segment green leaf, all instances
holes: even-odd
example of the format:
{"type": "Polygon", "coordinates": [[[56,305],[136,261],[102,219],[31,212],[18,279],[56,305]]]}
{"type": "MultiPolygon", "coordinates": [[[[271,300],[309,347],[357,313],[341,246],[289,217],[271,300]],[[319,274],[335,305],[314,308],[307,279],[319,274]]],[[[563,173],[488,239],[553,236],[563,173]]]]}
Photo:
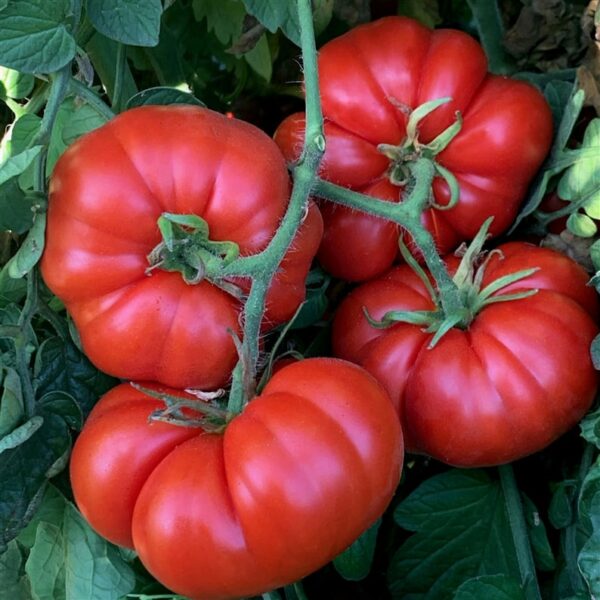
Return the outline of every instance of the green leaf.
{"type": "Polygon", "coordinates": [[[400,526],[416,533],[403,544],[392,558],[388,574],[388,583],[393,598],[417,598],[441,600],[450,599],[461,584],[473,576],[503,574],[521,580],[501,485],[482,470],[465,471],[453,469],[424,482],[397,507],[394,516],[400,526]]]}
{"type": "Polygon", "coordinates": [[[22,279],[16,280],[10,277],[7,264],[0,271],[0,310],[12,303],[18,303],[26,296],[26,281],[22,279]]]}
{"type": "Polygon", "coordinates": [[[33,201],[26,196],[18,185],[16,176],[0,186],[0,231],[11,231],[17,234],[22,234],[32,227],[33,221],[33,201]]]}
{"type": "Polygon", "coordinates": [[[36,518],[18,539],[30,549],[25,568],[32,590],[37,600],[117,600],[133,590],[135,582],[135,576],[130,566],[124,561],[118,548],[112,545],[93,531],[73,505],[65,500],[54,488],[49,487],[36,518]]]}
{"type": "Polygon", "coordinates": [[[574,235],[586,238],[593,237],[597,231],[597,227],[594,221],[587,215],[580,213],[572,213],[567,220],[567,227],[574,235]]]}
{"type": "Polygon", "coordinates": [[[11,0],[5,9],[0,12],[0,62],[5,66],[26,73],[49,73],[57,71],[74,58],[76,51],[76,42],[71,34],[74,18],[72,0],[11,0]]]}
{"type": "Polygon", "coordinates": [[[63,461],[70,448],[71,438],[67,423],[61,415],[51,411],[52,405],[38,405],[38,414],[33,419],[42,420],[41,426],[17,447],[7,449],[0,453],[0,481],[2,481],[2,493],[0,497],[0,552],[29,522],[41,500],[48,476],[55,472],[55,465],[63,461]]]}
{"type": "Polygon", "coordinates": [[[375,550],[378,531],[382,521],[379,519],[368,529],[348,548],[334,559],[333,563],[336,570],[343,578],[349,581],[359,581],[367,577],[371,569],[375,550]]]}
{"type": "Polygon", "coordinates": [[[296,2],[283,2],[280,0],[243,0],[243,3],[246,8],[247,12],[258,19],[270,32],[274,33],[280,28],[289,39],[300,47],[300,30],[296,2]]]}
{"type": "Polygon", "coordinates": [[[573,523],[574,519],[574,511],[573,502],[576,492],[576,488],[574,482],[564,481],[558,484],[552,496],[548,513],[549,518],[552,525],[555,529],[562,529],[567,527],[573,523]]]}
{"type": "Polygon", "coordinates": [[[17,99],[21,99],[30,94],[33,89],[34,83],[34,77],[30,74],[24,74],[10,68],[0,67],[0,99],[5,100],[8,98],[17,99]]]}
{"type": "MultiPolygon", "coordinates": [[[[587,442],[594,445],[598,448],[600,448],[600,407],[594,411],[587,414],[580,423],[581,435],[587,442]]],[[[591,349],[592,359],[597,370],[597,363],[600,362],[600,334],[593,340],[591,349]]]]}
{"type": "Polygon", "coordinates": [[[40,259],[43,251],[45,240],[46,215],[43,213],[37,213],[34,219],[33,224],[21,246],[16,253],[7,264],[10,277],[17,279],[21,278],[31,271],[40,259]]]}
{"type": "MultiPolygon", "coordinates": [[[[594,268],[598,271],[600,271],[600,240],[596,240],[589,248],[590,257],[592,261],[594,268]]],[[[596,369],[600,368],[596,364],[596,369]]]]}
{"type": "Polygon", "coordinates": [[[63,390],[50,391],[45,393],[38,402],[43,409],[59,415],[64,419],[71,429],[76,430],[80,430],[83,424],[83,416],[82,411],[75,399],[69,394],[63,390]]]}
{"type": "Polygon", "coordinates": [[[598,558],[600,555],[600,531],[594,531],[593,535],[587,540],[578,557],[578,566],[588,586],[592,598],[596,598],[600,592],[600,562],[598,558]]]}
{"type": "Polygon", "coordinates": [[[517,580],[508,577],[504,575],[490,575],[472,578],[468,580],[460,586],[453,600],[480,600],[484,598],[487,600],[526,600],[525,593],[517,580]]]}
{"type": "Polygon", "coordinates": [[[583,526],[594,531],[600,531],[600,461],[596,461],[589,470],[582,485],[578,500],[578,506],[579,518],[583,526]]]}
{"type": "MultiPolygon", "coordinates": [[[[108,120],[99,114],[90,104],[80,102],[73,96],[69,96],[61,105],[58,111],[50,139],[46,164],[46,176],[50,175],[57,161],[68,146],[82,135],[103,125],[108,120]]],[[[7,150],[9,154],[22,153],[34,139],[39,130],[41,123],[40,117],[30,114],[25,114],[16,121],[11,129],[7,150]]],[[[32,187],[33,183],[33,168],[28,166],[19,179],[20,186],[25,189],[32,187]]]]}
{"type": "Polygon", "coordinates": [[[302,306],[291,327],[292,330],[299,329],[303,329],[313,325],[323,318],[329,304],[329,300],[327,294],[327,290],[331,281],[331,277],[321,269],[317,268],[309,272],[306,282],[306,298],[302,306]]]}
{"type": "Polygon", "coordinates": [[[2,384],[3,388],[2,395],[0,399],[0,440],[15,428],[21,420],[24,414],[24,410],[22,392],[20,379],[16,371],[12,368],[4,367],[3,372],[2,384]]]}
{"type": "MultiPolygon", "coordinates": [[[[33,140],[40,128],[41,124],[41,118],[35,114],[26,113],[17,119],[12,125],[8,133],[3,140],[2,145],[2,159],[5,160],[9,157],[14,156],[25,151],[33,140]]],[[[25,189],[29,186],[22,186],[25,189]]]]}
{"type": "Polygon", "coordinates": [[[62,103],[58,112],[52,134],[49,146],[48,153],[46,174],[50,175],[57,161],[65,150],[75,141],[84,134],[101,126],[107,122],[106,118],[98,113],[92,106],[86,103],[80,103],[72,95],[62,103]]]}
{"type": "Polygon", "coordinates": [[[598,557],[600,550],[600,462],[597,461],[589,470],[582,485],[578,506],[581,524],[584,528],[590,531],[589,537],[580,552],[578,559],[578,565],[582,575],[585,580],[592,597],[597,597],[600,593],[600,564],[598,557]]]}
{"type": "Polygon", "coordinates": [[[557,192],[562,199],[574,202],[579,201],[584,201],[584,207],[590,207],[588,213],[592,218],[596,214],[600,214],[600,169],[598,169],[598,158],[600,154],[600,118],[596,118],[589,123],[586,129],[576,162],[565,172],[558,183],[557,192]]]}
{"type": "Polygon", "coordinates": [[[39,394],[47,394],[54,391],[61,391],[70,395],[76,401],[83,416],[87,416],[99,397],[116,385],[117,380],[101,372],[93,366],[85,356],[74,344],[71,340],[54,337],[43,342],[37,352],[34,366],[35,386],[39,394]]]}
{"type": "Polygon", "coordinates": [[[243,55],[245,59],[251,67],[251,68],[268,82],[271,80],[272,72],[272,61],[268,41],[266,35],[263,35],[258,41],[256,45],[248,52],[243,55]]]}
{"type": "Polygon", "coordinates": [[[523,219],[535,212],[546,194],[550,180],[575,162],[570,157],[566,148],[581,111],[585,97],[585,93],[574,86],[572,94],[564,111],[549,157],[531,187],[531,192],[509,232],[514,231],[523,219]]]}
{"type": "Polygon", "coordinates": [[[332,20],[335,0],[313,0],[312,4],[313,8],[313,15],[315,34],[320,35],[327,27],[332,20]]]}
{"type": "MultiPolygon", "coordinates": [[[[583,210],[590,218],[598,220],[600,219],[600,186],[598,189],[598,193],[595,194],[588,200],[583,204],[583,210]]],[[[600,150],[599,152],[599,160],[600,158],[600,150]]]]}
{"type": "MultiPolygon", "coordinates": [[[[171,29],[164,18],[161,25],[159,44],[156,47],[140,49],[143,59],[147,61],[150,69],[154,70],[161,86],[174,87],[184,91],[189,91],[189,87],[186,82],[186,65],[181,48],[179,31],[171,29]]],[[[137,48],[129,48],[130,53],[137,48]]]]}
{"type": "Polygon", "coordinates": [[[199,21],[206,18],[208,31],[213,31],[217,38],[224,46],[228,45],[241,34],[245,13],[244,7],[239,0],[193,0],[193,9],[196,20],[199,21]]]}
{"type": "Polygon", "coordinates": [[[399,0],[398,5],[398,14],[412,18],[419,21],[426,26],[432,28],[441,23],[442,19],[440,15],[438,0],[399,0]]]}
{"type": "Polygon", "coordinates": [[[200,106],[206,105],[191,94],[179,90],[174,88],[166,87],[154,87],[139,92],[127,101],[127,109],[148,105],[162,105],[185,104],[200,106]]]}
{"type": "Polygon", "coordinates": [[[38,145],[23,151],[9,158],[0,165],[0,185],[2,185],[12,178],[17,176],[24,172],[37,156],[41,153],[42,147],[38,145]]]}
{"type": "Polygon", "coordinates": [[[13,541],[8,544],[7,550],[2,554],[0,554],[0,588],[4,598],[12,600],[31,600],[32,596],[28,582],[24,574],[24,570],[23,557],[17,543],[13,541]]]}
{"type": "MultiPolygon", "coordinates": [[[[88,43],[86,49],[93,66],[104,86],[108,96],[111,101],[113,100],[114,89],[115,83],[118,43],[98,33],[96,33],[88,43]]],[[[124,99],[133,96],[137,91],[137,87],[128,64],[126,65],[122,91],[124,99]]]]}
{"type": "Polygon", "coordinates": [[[121,43],[136,46],[156,46],[159,40],[160,22],[162,13],[162,5],[160,0],[87,0],[87,13],[90,20],[96,29],[105,36],[121,43]]]}
{"type": "Polygon", "coordinates": [[[0,453],[16,448],[24,443],[28,440],[39,430],[43,423],[43,417],[36,415],[21,425],[17,427],[8,434],[3,437],[0,441],[0,453]]]}
{"type": "Polygon", "coordinates": [[[502,15],[496,0],[466,0],[471,9],[480,39],[488,58],[489,68],[490,71],[497,74],[509,74],[515,71],[515,67],[514,62],[506,51],[503,44],[504,30],[502,15]]]}
{"type": "Polygon", "coordinates": [[[573,81],[553,80],[546,84],[543,90],[544,95],[552,111],[554,123],[560,123],[564,115],[573,92],[573,81]]]}
{"type": "MultiPolygon", "coordinates": [[[[593,363],[596,370],[600,370],[600,334],[594,338],[591,347],[591,354],[593,363]]],[[[599,448],[598,440],[594,440],[594,444],[598,445],[599,448]]],[[[597,415],[598,411],[593,414],[597,415]]]]}

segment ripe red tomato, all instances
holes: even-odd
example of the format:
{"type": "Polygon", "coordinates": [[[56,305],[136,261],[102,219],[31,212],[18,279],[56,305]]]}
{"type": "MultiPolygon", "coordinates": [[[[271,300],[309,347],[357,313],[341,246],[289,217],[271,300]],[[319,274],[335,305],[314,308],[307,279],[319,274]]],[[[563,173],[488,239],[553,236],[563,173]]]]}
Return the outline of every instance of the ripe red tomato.
{"type": "Polygon", "coordinates": [[[72,451],[71,479],[76,502],[92,526],[111,541],[135,548],[142,562],[157,579],[176,592],[203,600],[251,596],[297,580],[317,569],[341,552],[384,511],[399,481],[403,455],[402,434],[392,405],[383,388],[364,370],[343,360],[318,358],[294,362],[279,370],[255,399],[218,434],[157,422],[148,423],[148,415],[162,404],[123,383],[104,396],[94,408],[72,451]]]}
{"type": "MultiPolygon", "coordinates": [[[[496,235],[506,230],[512,222],[529,183],[548,151],[552,136],[552,116],[544,98],[535,88],[523,82],[488,74],[485,54],[477,42],[463,32],[446,29],[432,31],[412,19],[400,17],[388,17],[356,28],[324,45],[319,52],[320,88],[325,119],[326,150],[320,176],[335,183],[387,201],[398,202],[402,191],[387,178],[391,161],[377,149],[379,144],[401,145],[406,136],[407,113],[428,101],[448,97],[453,100],[433,111],[420,124],[418,141],[427,144],[454,122],[456,111],[460,111],[464,119],[461,131],[436,158],[437,162],[455,175],[460,188],[460,199],[456,206],[447,210],[428,209],[423,215],[423,222],[433,235],[442,255],[463,241],[472,239],[488,216],[494,215],[491,233],[496,235]]],[[[348,280],[361,281],[380,274],[391,266],[398,253],[398,227],[392,223],[338,206],[323,202],[321,206],[325,224],[325,232],[318,256],[322,265],[335,276],[348,280]]],[[[303,112],[285,119],[274,135],[289,162],[296,160],[301,150],[305,124],[303,112]]],[[[433,194],[438,205],[447,205],[450,189],[440,177],[434,179],[433,194]]]]}
{"type": "MultiPolygon", "coordinates": [[[[60,159],[51,178],[46,246],[41,265],[43,277],[52,291],[64,302],[79,331],[85,353],[100,369],[121,378],[156,381],[175,387],[215,388],[225,384],[237,359],[231,331],[239,334],[240,301],[206,280],[188,286],[179,273],[155,270],[147,274],[149,252],[162,240],[156,221],[163,212],[200,215],[208,224],[210,240],[237,242],[242,256],[261,251],[274,234],[289,202],[289,180],[284,160],[273,141],[255,127],[202,108],[187,106],[149,106],[128,111],[75,142],[60,159]]],[[[274,326],[290,318],[305,295],[304,281],[322,235],[322,221],[317,209],[312,205],[269,291],[264,325],[274,326]]],[[[248,291],[249,281],[237,281],[243,293],[248,291]]]]}
{"type": "MultiPolygon", "coordinates": [[[[492,254],[481,287],[505,275],[534,267],[541,269],[534,274],[493,294],[538,289],[537,293],[527,298],[491,304],[483,308],[466,329],[452,328],[431,350],[427,347],[433,336],[419,326],[397,323],[386,329],[376,329],[369,324],[363,312],[364,307],[375,320],[392,310],[432,310],[434,306],[422,281],[407,265],[397,267],[381,278],[364,284],[353,291],[340,305],[333,324],[333,346],[335,354],[362,365],[383,383],[398,410],[408,450],[426,454],[453,465],[467,467],[501,464],[540,450],[572,427],[590,407],[596,392],[598,379],[590,358],[590,344],[597,332],[598,300],[594,290],[586,285],[588,277],[584,270],[572,260],[556,252],[519,242],[500,245],[501,254],[492,254]]],[[[457,260],[451,258],[451,267],[456,268],[457,260]]]]}

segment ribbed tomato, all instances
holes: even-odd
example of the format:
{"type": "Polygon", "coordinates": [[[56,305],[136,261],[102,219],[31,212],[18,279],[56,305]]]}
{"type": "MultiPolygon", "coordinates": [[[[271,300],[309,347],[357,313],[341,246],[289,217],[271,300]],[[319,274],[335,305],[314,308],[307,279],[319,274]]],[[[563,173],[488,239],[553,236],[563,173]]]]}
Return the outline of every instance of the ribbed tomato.
{"type": "Polygon", "coordinates": [[[71,479],[76,503],[92,526],[111,541],[135,548],[142,562],[159,581],[180,594],[203,600],[252,596],[294,581],[319,568],[343,550],[385,510],[398,483],[403,459],[402,436],[393,406],[381,385],[361,368],[339,359],[308,359],[290,364],[277,371],[260,395],[227,424],[222,434],[147,420],[149,415],[163,404],[123,383],[98,401],[74,447],[71,462],[71,479]]]}
{"type": "MultiPolygon", "coordinates": [[[[397,323],[387,329],[375,329],[366,319],[364,309],[376,320],[393,310],[428,311],[435,309],[432,299],[420,278],[406,265],[396,267],[383,277],[364,284],[353,291],[340,305],[333,325],[333,347],[336,355],[362,365],[383,383],[398,409],[408,450],[426,454],[453,465],[466,467],[502,464],[540,450],[571,428],[590,407],[597,389],[598,377],[590,359],[590,345],[598,330],[598,299],[594,290],[587,286],[587,274],[576,262],[556,252],[520,242],[513,242],[499,247],[489,258],[480,288],[506,275],[537,267],[537,272],[495,292],[491,297],[519,291],[539,290],[528,297],[489,304],[483,308],[465,329],[453,328],[443,336],[433,348],[427,348],[433,335],[417,325],[397,323]]],[[[449,264],[454,270],[458,261],[451,257],[449,264]]]]}
{"type": "MultiPolygon", "coordinates": [[[[460,190],[459,202],[449,210],[428,209],[423,215],[423,223],[432,232],[441,253],[446,253],[463,241],[472,239],[488,216],[494,216],[491,233],[496,235],[506,230],[512,222],[529,183],[549,149],[553,130],[551,112],[542,95],[528,83],[488,74],[486,56],[479,44],[464,32],[449,29],[431,30],[411,19],[400,17],[388,17],[356,28],[324,45],[319,52],[320,89],[325,120],[326,149],[320,175],[332,182],[390,202],[397,202],[403,191],[387,177],[392,169],[430,151],[426,146],[455,121],[457,110],[463,116],[462,128],[447,147],[432,158],[456,177],[460,190]],[[429,101],[448,97],[452,100],[434,110],[419,123],[417,142],[401,152],[402,156],[393,160],[381,151],[380,144],[400,147],[407,139],[406,124],[411,111],[429,101]]],[[[398,227],[392,223],[324,202],[321,206],[325,223],[325,232],[318,256],[323,266],[334,275],[347,280],[360,281],[379,275],[391,266],[397,256],[398,227]]],[[[297,160],[302,146],[305,125],[303,112],[285,119],[276,132],[275,139],[289,161],[297,160]]],[[[446,206],[450,198],[448,185],[440,176],[433,182],[433,197],[437,205],[446,206]]]]}
{"type": "MultiPolygon", "coordinates": [[[[232,333],[240,334],[241,301],[207,279],[188,285],[180,273],[148,268],[152,250],[162,241],[157,221],[162,214],[195,215],[205,219],[210,240],[235,242],[242,256],[262,251],[274,234],[289,202],[289,180],[283,157],[271,139],[253,126],[197,106],[142,107],[128,111],[75,142],[58,161],[51,180],[46,246],[41,265],[43,277],[52,291],[64,302],[79,331],[85,353],[102,370],[124,379],[152,380],[176,387],[216,388],[225,384],[237,359],[232,333]]],[[[267,294],[266,328],[289,319],[305,296],[304,282],[322,235],[322,221],[317,209],[312,205],[267,294]]],[[[248,291],[249,281],[234,281],[242,294],[248,291]]]]}

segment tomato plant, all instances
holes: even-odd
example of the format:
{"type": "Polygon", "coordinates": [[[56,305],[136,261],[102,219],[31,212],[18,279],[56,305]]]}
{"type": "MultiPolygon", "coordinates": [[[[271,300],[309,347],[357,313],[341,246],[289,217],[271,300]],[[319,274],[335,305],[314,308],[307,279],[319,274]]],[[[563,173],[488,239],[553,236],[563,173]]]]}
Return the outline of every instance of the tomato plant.
{"type": "Polygon", "coordinates": [[[391,403],[382,387],[362,369],[337,359],[308,359],[285,366],[277,372],[260,394],[218,434],[148,420],[148,416],[165,405],[124,383],[113,389],[97,403],[74,447],[71,463],[71,478],[75,498],[83,514],[100,533],[118,544],[134,547],[143,563],[158,579],[177,592],[202,599],[250,596],[294,581],[325,564],[346,547],[384,511],[398,483],[402,462],[402,437],[391,403]]]}
{"type": "MultiPolygon", "coordinates": [[[[399,266],[383,277],[364,284],[352,292],[341,304],[334,321],[333,345],[336,355],[361,364],[384,384],[397,408],[406,438],[407,449],[427,454],[450,464],[467,467],[502,464],[540,450],[577,423],[589,408],[596,394],[598,379],[589,355],[590,344],[597,333],[598,303],[596,292],[587,286],[587,273],[573,261],[553,251],[513,241],[493,251],[480,269],[476,286],[469,280],[464,287],[476,314],[468,314],[466,321],[448,331],[430,348],[433,334],[421,325],[393,321],[398,311],[431,311],[435,317],[436,306],[427,286],[409,266],[399,266]],[[526,277],[506,285],[501,278],[533,268],[526,277]],[[376,321],[389,317],[388,328],[378,329],[367,320],[364,310],[376,321]],[[522,297],[510,299],[509,294],[529,292],[522,297]]],[[[449,258],[450,265],[456,270],[458,261],[449,258]]]]}
{"type": "MultiPolygon", "coordinates": [[[[389,17],[356,28],[324,45],[319,52],[319,73],[327,146],[320,172],[325,179],[389,202],[398,202],[406,179],[406,165],[420,155],[436,160],[439,176],[434,180],[432,206],[422,214],[423,223],[435,238],[440,253],[447,253],[463,241],[472,239],[488,216],[495,216],[490,233],[497,235],[511,226],[529,183],[548,151],[552,135],[552,115],[542,95],[527,83],[489,74],[485,55],[478,43],[464,32],[448,29],[432,31],[412,19],[389,17]],[[458,202],[450,208],[451,191],[446,179],[449,170],[457,182],[460,192],[458,202]],[[419,116],[417,108],[445,97],[448,101],[427,114],[419,116]],[[460,131],[452,130],[459,117],[460,131]]],[[[398,226],[392,223],[325,202],[321,204],[326,229],[319,251],[319,261],[332,275],[353,281],[366,280],[390,268],[397,255],[398,226]]],[[[289,161],[297,160],[304,135],[304,114],[298,112],[284,120],[274,136],[289,161]]]]}
{"type": "Polygon", "coordinates": [[[597,292],[600,288],[599,192],[598,13],[596,3],[505,0],[298,0],[277,3],[260,0],[0,0],[0,595],[16,599],[89,600],[225,598],[262,594],[263,600],[304,600],[390,598],[557,600],[599,597],[600,411],[591,409],[600,359],[597,292]],[[582,264],[587,273],[556,253],[523,244],[524,239],[562,250],[582,264]],[[478,258],[488,232],[500,234],[501,248],[478,258]],[[398,487],[403,443],[402,425],[412,452],[398,487]],[[473,243],[450,258],[442,254],[476,234],[473,243]],[[540,239],[565,216],[567,231],[540,239]],[[358,366],[327,357],[347,353],[358,366]],[[310,264],[319,246],[321,264],[310,264]],[[351,283],[373,276],[365,287],[351,283]],[[553,205],[552,192],[567,203],[553,205]]]}
{"type": "MultiPolygon", "coordinates": [[[[64,302],[77,327],[85,353],[101,370],[123,378],[158,381],[175,387],[215,388],[226,384],[237,358],[232,334],[240,335],[240,301],[249,289],[249,281],[223,277],[218,270],[232,248],[236,255],[247,256],[260,252],[272,237],[289,201],[289,182],[283,161],[272,141],[255,127],[197,106],[150,106],[131,110],[77,141],[59,160],[50,183],[50,204],[45,252],[40,266],[48,287],[64,302]],[[201,216],[203,228],[192,238],[187,221],[179,239],[162,241],[157,221],[165,212],[175,219],[180,215],[201,216]]],[[[312,206],[268,294],[264,322],[269,328],[290,318],[305,295],[304,281],[321,236],[321,220],[317,209],[312,206]]]]}

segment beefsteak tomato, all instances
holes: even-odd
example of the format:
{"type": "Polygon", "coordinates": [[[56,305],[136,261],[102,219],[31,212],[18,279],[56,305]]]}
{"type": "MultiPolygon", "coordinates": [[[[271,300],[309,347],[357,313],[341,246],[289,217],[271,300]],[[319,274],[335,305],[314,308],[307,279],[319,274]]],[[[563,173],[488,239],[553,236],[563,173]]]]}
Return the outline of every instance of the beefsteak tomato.
{"type": "MultiPolygon", "coordinates": [[[[502,294],[538,290],[528,297],[489,304],[482,309],[466,329],[452,328],[431,348],[427,348],[433,336],[420,326],[402,323],[383,329],[374,328],[365,317],[364,309],[376,320],[393,311],[430,311],[436,308],[424,283],[407,264],[396,267],[383,277],[357,287],[340,305],[333,324],[333,348],[336,355],[362,365],[384,384],[398,410],[408,450],[428,455],[455,466],[469,467],[502,464],[540,450],[571,428],[589,408],[596,393],[598,378],[590,357],[590,344],[597,333],[598,299],[594,290],[587,286],[588,274],[574,261],[556,252],[521,242],[513,242],[500,246],[489,258],[484,273],[481,288],[507,275],[532,268],[540,269],[525,278],[495,291],[492,297],[502,294]]],[[[456,269],[458,261],[451,257],[447,260],[451,269],[456,269]]]]}
{"type": "MultiPolygon", "coordinates": [[[[457,110],[462,116],[462,129],[435,157],[435,162],[455,175],[460,191],[458,203],[451,208],[440,210],[432,206],[423,213],[422,221],[433,235],[441,254],[447,253],[463,241],[472,239],[488,216],[495,216],[490,232],[496,235],[506,230],[512,222],[529,183],[549,150],[553,130],[551,112],[542,95],[527,83],[487,73],[487,59],[480,45],[464,32],[449,29],[431,30],[413,20],[402,17],[388,17],[358,27],[324,45],[319,52],[320,89],[325,120],[326,151],[321,166],[321,176],[329,181],[387,201],[398,202],[403,190],[391,182],[390,172],[422,155],[433,152],[426,146],[455,121],[457,110]],[[448,97],[452,100],[438,107],[419,122],[417,139],[407,148],[401,149],[407,138],[407,122],[411,111],[427,102],[448,97]],[[393,160],[381,151],[380,144],[399,148],[400,152],[393,160]]],[[[321,207],[326,227],[318,256],[323,267],[335,276],[352,281],[361,281],[381,274],[391,266],[398,253],[398,227],[393,223],[323,201],[321,207]]],[[[299,157],[304,137],[305,121],[303,113],[296,113],[284,120],[274,135],[289,162],[299,157]]],[[[449,187],[440,176],[433,181],[434,206],[447,206],[450,199],[449,187]]]]}
{"type": "Polygon", "coordinates": [[[385,510],[399,481],[403,456],[402,434],[392,404],[382,386],[363,369],[340,359],[309,359],[287,365],[277,372],[255,399],[218,434],[149,420],[149,415],[164,404],[123,383],[104,396],[94,408],[74,446],[70,469],[74,495],[80,510],[98,532],[115,543],[135,548],[142,562],[159,581],[180,594],[203,600],[252,596],[297,580],[325,564],[343,550],[385,510]]]}
{"type": "MultiPolygon", "coordinates": [[[[271,139],[254,126],[196,106],[150,106],[130,110],[76,141],[59,160],[51,178],[46,245],[41,264],[42,274],[49,288],[63,301],[77,326],[85,353],[103,371],[125,379],[151,380],[175,387],[215,388],[225,384],[237,359],[231,332],[240,335],[241,301],[207,279],[188,285],[179,273],[149,267],[152,251],[162,242],[157,220],[163,213],[200,216],[206,222],[211,242],[235,242],[241,256],[254,254],[264,249],[274,234],[289,202],[289,179],[283,157],[271,139]]],[[[305,279],[322,234],[322,221],[317,208],[312,205],[268,292],[264,327],[274,326],[290,318],[305,296],[305,279]]],[[[233,281],[241,295],[249,290],[249,280],[233,281]]]]}

